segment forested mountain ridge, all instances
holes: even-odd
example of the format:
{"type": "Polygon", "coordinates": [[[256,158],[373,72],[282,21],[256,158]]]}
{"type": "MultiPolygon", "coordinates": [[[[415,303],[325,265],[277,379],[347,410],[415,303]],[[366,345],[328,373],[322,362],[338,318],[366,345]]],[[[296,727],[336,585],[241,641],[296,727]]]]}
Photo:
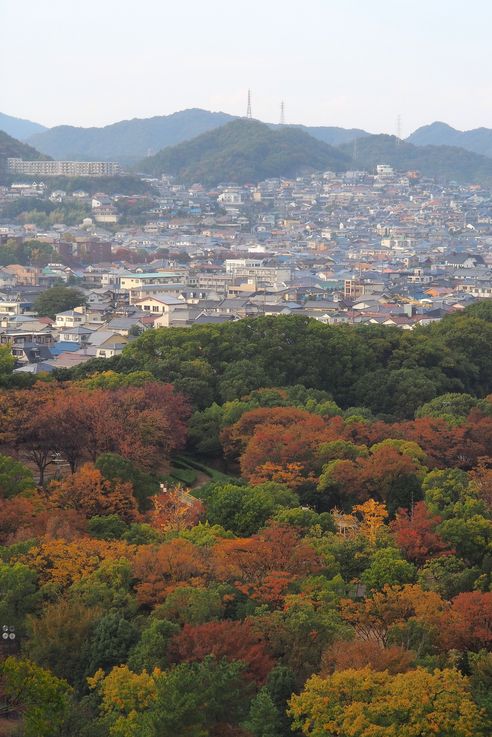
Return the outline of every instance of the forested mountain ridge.
{"type": "Polygon", "coordinates": [[[222,127],[204,134],[190,141],[163,150],[154,156],[144,159],[137,168],[146,173],[157,175],[167,173],[186,183],[198,182],[213,186],[221,182],[255,182],[271,177],[292,177],[305,172],[330,169],[341,171],[348,167],[350,158],[335,148],[315,139],[300,128],[286,126],[275,129],[257,121],[246,119],[238,119],[222,127]]]}
{"type": "MultiPolygon", "coordinates": [[[[403,171],[415,170],[428,177],[456,181],[462,183],[481,183],[487,185],[492,184],[492,160],[485,156],[453,146],[437,145],[418,146],[406,141],[402,141],[394,136],[382,135],[373,135],[357,140],[356,159],[352,167],[364,170],[373,171],[378,164],[384,163],[393,166],[396,170],[403,171]]],[[[354,152],[354,144],[345,144],[339,147],[345,154],[351,156],[354,152]]]]}
{"type": "Polygon", "coordinates": [[[17,139],[24,141],[34,134],[43,132],[49,129],[44,126],[28,120],[0,113],[0,130],[17,139]]]}
{"type": "Polygon", "coordinates": [[[31,146],[13,138],[6,133],[0,130],[0,169],[6,169],[6,159],[11,157],[14,158],[20,158],[28,160],[46,160],[51,158],[43,154],[42,154],[31,146]]]}
{"type": "MultiPolygon", "coordinates": [[[[45,153],[57,159],[96,160],[116,160],[126,164],[133,163],[166,147],[181,143],[240,118],[226,113],[193,108],[167,115],[141,119],[137,118],[117,122],[106,126],[86,128],[66,125],[56,126],[32,136],[29,142],[45,153]]],[[[368,134],[360,129],[346,129],[334,126],[308,126],[296,125],[295,127],[305,131],[317,139],[331,145],[336,145],[368,134]]],[[[279,125],[267,124],[273,129],[278,129],[279,125]]]]}
{"type": "Polygon", "coordinates": [[[154,153],[166,146],[175,145],[231,121],[235,118],[225,113],[208,111],[197,109],[191,109],[164,116],[155,116],[150,118],[125,120],[102,127],[85,128],[65,125],[57,126],[30,138],[30,143],[56,159],[85,160],[116,160],[125,164],[134,163],[150,153],[154,153]]]}
{"type": "Polygon", "coordinates": [[[446,123],[437,121],[429,125],[423,126],[414,131],[406,140],[410,143],[421,146],[435,145],[460,147],[469,151],[487,156],[492,158],[492,129],[484,127],[463,131],[454,128],[446,123]]]}

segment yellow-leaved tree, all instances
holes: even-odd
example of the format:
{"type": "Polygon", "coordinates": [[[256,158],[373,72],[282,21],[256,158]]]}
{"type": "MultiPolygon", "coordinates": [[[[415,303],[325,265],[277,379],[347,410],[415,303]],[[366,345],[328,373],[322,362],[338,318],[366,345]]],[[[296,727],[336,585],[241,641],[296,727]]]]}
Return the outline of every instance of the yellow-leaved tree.
{"type": "Polygon", "coordinates": [[[310,737],[486,737],[487,729],[482,712],[472,698],[468,679],[453,669],[428,671],[420,668],[391,676],[387,671],[377,672],[367,667],[359,670],[351,669],[336,672],[326,679],[316,675],[309,679],[300,695],[294,695],[290,701],[290,715],[293,719],[293,727],[310,737]]]}

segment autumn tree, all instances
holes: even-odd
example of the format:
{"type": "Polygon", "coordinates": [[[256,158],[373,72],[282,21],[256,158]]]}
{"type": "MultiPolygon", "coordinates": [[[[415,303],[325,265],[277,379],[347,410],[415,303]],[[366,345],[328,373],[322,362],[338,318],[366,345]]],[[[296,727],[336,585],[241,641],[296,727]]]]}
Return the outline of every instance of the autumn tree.
{"type": "Polygon", "coordinates": [[[315,468],[316,448],[322,440],[325,426],[321,418],[312,415],[302,421],[286,426],[275,424],[263,424],[256,428],[240,458],[241,473],[248,481],[257,474],[257,469],[262,469],[267,464],[272,463],[284,470],[297,463],[298,475],[309,478],[315,468]]]}
{"type": "Polygon", "coordinates": [[[485,461],[485,459],[481,459],[478,466],[469,473],[471,487],[475,490],[479,498],[485,502],[488,510],[492,513],[492,469],[485,461]]]}
{"type": "Polygon", "coordinates": [[[54,435],[55,428],[50,415],[49,407],[55,400],[56,390],[52,386],[38,382],[29,391],[21,390],[0,393],[0,437],[3,443],[10,445],[17,453],[21,453],[38,468],[40,485],[44,484],[44,478],[47,467],[52,463],[53,454],[56,450],[54,435]]]}
{"type": "Polygon", "coordinates": [[[186,420],[190,413],[185,398],[175,392],[172,386],[150,381],[140,386],[122,387],[112,390],[98,388],[91,390],[75,385],[61,385],[38,382],[31,390],[5,392],[0,395],[0,415],[1,425],[0,438],[34,462],[39,470],[41,485],[47,468],[53,461],[53,454],[58,453],[65,458],[73,472],[83,459],[95,461],[99,455],[106,453],[118,453],[145,469],[167,468],[171,452],[183,446],[186,435],[186,420]]]}
{"type": "Polygon", "coordinates": [[[445,646],[456,649],[477,651],[483,648],[490,650],[492,643],[492,592],[485,592],[473,591],[461,593],[453,599],[449,613],[442,621],[442,638],[445,646]]]}
{"type": "Polygon", "coordinates": [[[367,667],[359,670],[353,669],[336,672],[328,678],[313,676],[308,680],[301,694],[293,696],[290,702],[290,713],[293,718],[293,726],[309,737],[325,737],[328,733],[341,737],[369,737],[376,734],[380,737],[391,737],[395,734],[431,736],[436,734],[449,735],[456,737],[485,737],[485,722],[481,711],[473,699],[468,679],[455,670],[436,670],[431,673],[421,668],[390,676],[389,671],[377,672],[367,667]]]}
{"type": "Polygon", "coordinates": [[[380,503],[373,499],[369,499],[364,503],[353,507],[353,513],[359,514],[362,518],[362,523],[359,529],[362,534],[367,536],[372,545],[376,543],[378,532],[383,526],[388,514],[385,504],[380,503]]]}
{"type": "Polygon", "coordinates": [[[136,553],[133,571],[137,581],[136,586],[137,597],[141,603],[147,606],[153,606],[162,602],[167,594],[174,590],[178,584],[199,585],[204,583],[208,568],[205,557],[202,550],[187,540],[177,538],[158,546],[146,545],[140,547],[136,553]]]}
{"type": "Polygon", "coordinates": [[[301,538],[299,531],[290,526],[266,528],[266,529],[254,536],[237,540],[221,540],[214,546],[212,563],[216,577],[220,580],[232,583],[243,593],[254,599],[277,607],[281,604],[289,586],[297,579],[308,574],[318,572],[323,568],[322,560],[313,547],[301,538]]]}
{"type": "Polygon", "coordinates": [[[251,691],[244,682],[243,674],[244,666],[238,662],[218,661],[211,656],[200,662],[183,663],[168,671],[158,671],[134,673],[125,665],[114,668],[109,674],[99,671],[89,681],[89,686],[100,693],[102,723],[113,737],[157,737],[175,737],[182,734],[197,737],[208,734],[237,736],[241,733],[234,729],[246,716],[251,691]]]}
{"type": "Polygon", "coordinates": [[[321,665],[321,675],[325,676],[337,671],[347,670],[352,668],[359,669],[369,667],[376,671],[387,671],[392,674],[408,671],[414,665],[415,653],[398,645],[389,645],[385,647],[373,640],[360,640],[356,639],[347,641],[343,640],[337,640],[323,653],[321,665]]]}
{"type": "Polygon", "coordinates": [[[229,620],[217,622],[210,622],[198,625],[185,624],[182,630],[171,641],[169,647],[169,654],[172,661],[177,662],[190,662],[202,660],[206,655],[212,655],[219,660],[225,658],[230,661],[243,661],[246,665],[246,676],[256,682],[262,684],[265,680],[274,663],[266,648],[263,638],[255,632],[249,623],[229,620]]]}
{"type": "Polygon", "coordinates": [[[449,544],[435,531],[442,520],[439,515],[431,515],[424,501],[420,501],[416,504],[411,512],[400,509],[395,520],[390,524],[398,545],[410,561],[421,564],[430,558],[453,552],[449,544]]]}
{"type": "Polygon", "coordinates": [[[188,529],[197,524],[204,511],[202,503],[178,484],[169,488],[161,488],[161,492],[151,498],[152,510],[148,515],[149,522],[154,528],[160,532],[180,531],[188,529]]]}
{"type": "Polygon", "coordinates": [[[354,628],[357,639],[376,642],[379,646],[387,647],[399,632],[401,636],[397,638],[405,648],[421,651],[435,639],[449,605],[436,593],[423,591],[420,586],[413,584],[401,586],[386,586],[380,591],[374,592],[372,596],[359,601],[341,599],[341,617],[354,628]],[[407,623],[418,624],[420,629],[418,643],[413,638],[412,628],[406,629],[407,623]],[[404,639],[407,634],[410,639],[404,639]]]}
{"type": "MultiPolygon", "coordinates": [[[[262,407],[245,412],[237,423],[225,427],[221,435],[221,440],[227,457],[236,457],[244,453],[249,442],[256,433],[262,429],[276,427],[279,434],[285,429],[303,426],[307,431],[322,433],[326,426],[322,418],[302,409],[294,407],[262,407]]],[[[264,460],[274,460],[266,456],[264,460]]]]}
{"type": "Polygon", "coordinates": [[[418,458],[408,452],[406,448],[393,443],[381,443],[374,446],[368,456],[358,456],[355,460],[343,459],[333,460],[324,466],[319,479],[318,490],[321,496],[327,495],[331,506],[340,505],[345,508],[352,502],[364,502],[370,497],[385,502],[390,512],[394,512],[398,506],[409,506],[414,498],[416,502],[421,495],[420,486],[420,479],[423,473],[423,468],[418,458]]]}
{"type": "Polygon", "coordinates": [[[62,480],[51,482],[48,492],[52,504],[63,509],[74,509],[81,512],[88,518],[106,515],[117,515],[126,521],[132,521],[139,517],[131,483],[118,481],[112,483],[104,478],[99,470],[90,464],[85,464],[78,471],[62,480]]]}
{"type": "Polygon", "coordinates": [[[45,540],[32,545],[27,551],[19,553],[12,558],[13,562],[17,561],[36,571],[40,585],[50,584],[57,590],[63,590],[95,571],[104,560],[128,557],[132,557],[132,550],[125,542],[117,541],[107,542],[83,537],[71,542],[61,539],[45,540]]]}

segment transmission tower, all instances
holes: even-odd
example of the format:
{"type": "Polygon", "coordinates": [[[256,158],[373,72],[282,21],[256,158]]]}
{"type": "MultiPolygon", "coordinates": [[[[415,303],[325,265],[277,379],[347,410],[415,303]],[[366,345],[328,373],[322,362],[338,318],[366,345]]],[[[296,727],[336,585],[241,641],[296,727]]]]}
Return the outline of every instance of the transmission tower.
{"type": "Polygon", "coordinates": [[[285,105],[284,101],[281,101],[280,112],[280,124],[283,125],[285,124],[285,105]]]}
{"type": "Polygon", "coordinates": [[[251,91],[252,90],[248,89],[247,106],[247,110],[246,117],[250,119],[252,118],[252,114],[251,97],[251,91]]]}
{"type": "Polygon", "coordinates": [[[396,124],[396,135],[399,143],[402,139],[402,118],[401,114],[398,114],[396,124]]]}

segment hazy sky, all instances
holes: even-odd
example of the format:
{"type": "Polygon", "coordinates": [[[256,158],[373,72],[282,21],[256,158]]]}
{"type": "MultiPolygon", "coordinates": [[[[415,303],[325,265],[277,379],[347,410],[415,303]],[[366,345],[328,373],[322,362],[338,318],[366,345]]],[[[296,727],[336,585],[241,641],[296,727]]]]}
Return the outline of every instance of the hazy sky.
{"type": "Polygon", "coordinates": [[[46,124],[101,125],[127,118],[166,114],[193,106],[245,115],[247,88],[252,88],[253,117],[277,123],[280,115],[280,101],[284,98],[287,122],[364,128],[370,131],[395,133],[397,116],[401,114],[403,136],[422,124],[442,119],[459,128],[492,127],[491,0],[245,0],[0,0],[0,111],[46,124]]]}

